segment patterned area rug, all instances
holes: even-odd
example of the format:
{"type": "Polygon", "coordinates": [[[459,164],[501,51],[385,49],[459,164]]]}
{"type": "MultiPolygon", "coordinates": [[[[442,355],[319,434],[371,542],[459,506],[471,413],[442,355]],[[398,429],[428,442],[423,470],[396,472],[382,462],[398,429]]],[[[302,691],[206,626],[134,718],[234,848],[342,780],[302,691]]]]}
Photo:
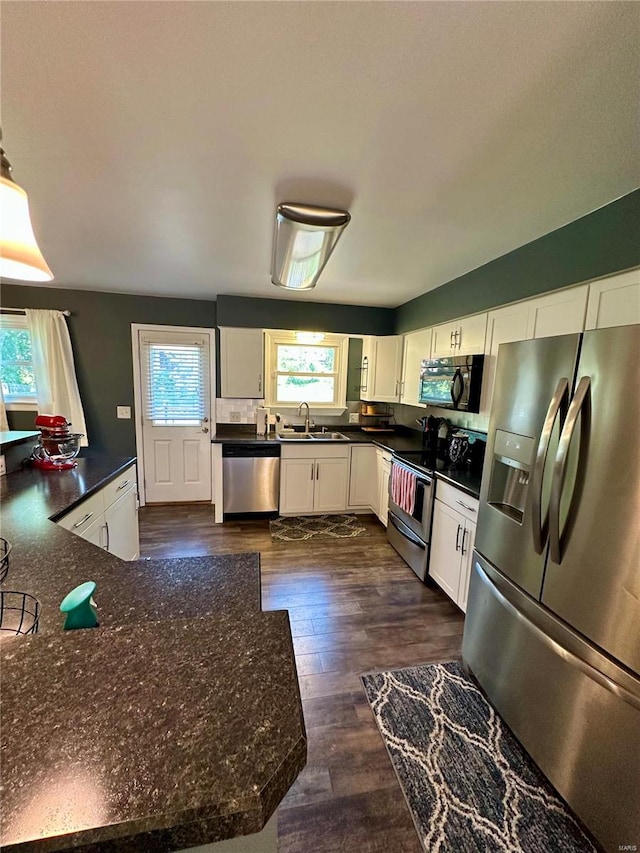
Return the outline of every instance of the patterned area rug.
{"type": "Polygon", "coordinates": [[[430,853],[561,853],[597,853],[599,848],[585,834],[569,810],[458,663],[453,662],[362,675],[365,691],[394,767],[424,849],[430,853]]]}
{"type": "Polygon", "coordinates": [[[284,541],[300,541],[312,539],[327,539],[350,538],[366,534],[366,528],[357,520],[357,516],[352,514],[309,516],[301,517],[279,517],[270,521],[270,532],[273,540],[284,541]]]}

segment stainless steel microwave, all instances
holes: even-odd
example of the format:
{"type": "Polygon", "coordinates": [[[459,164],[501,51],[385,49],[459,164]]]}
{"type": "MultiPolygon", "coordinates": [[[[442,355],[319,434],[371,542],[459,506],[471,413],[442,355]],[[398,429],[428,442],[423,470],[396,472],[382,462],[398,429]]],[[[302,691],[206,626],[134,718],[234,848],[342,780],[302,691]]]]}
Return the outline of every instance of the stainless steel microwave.
{"type": "Polygon", "coordinates": [[[455,356],[430,360],[422,360],[421,365],[419,399],[421,403],[437,407],[479,413],[484,362],[484,355],[470,355],[468,356],[455,356]]]}

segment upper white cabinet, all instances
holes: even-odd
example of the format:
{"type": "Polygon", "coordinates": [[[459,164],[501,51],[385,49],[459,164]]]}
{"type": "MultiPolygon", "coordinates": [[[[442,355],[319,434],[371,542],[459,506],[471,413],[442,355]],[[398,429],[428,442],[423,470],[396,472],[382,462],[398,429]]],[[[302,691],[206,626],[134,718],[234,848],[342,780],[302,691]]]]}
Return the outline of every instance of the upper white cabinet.
{"type": "Polygon", "coordinates": [[[589,286],[589,295],[585,326],[587,330],[640,323],[640,268],[593,282],[589,286]]]}
{"type": "Polygon", "coordinates": [[[402,364],[403,336],[385,336],[379,337],[369,336],[363,340],[363,359],[362,366],[361,399],[370,401],[394,403],[399,401],[400,395],[402,364]]]}
{"type": "Polygon", "coordinates": [[[528,320],[527,339],[541,338],[573,333],[582,332],[584,325],[588,294],[588,285],[578,286],[533,299],[520,304],[528,306],[528,320]]]}
{"type": "Polygon", "coordinates": [[[483,313],[471,316],[436,326],[432,330],[431,358],[437,358],[459,355],[470,355],[484,352],[487,314],[483,313]]]}
{"type": "Polygon", "coordinates": [[[489,312],[487,316],[487,322],[485,356],[480,410],[484,415],[489,413],[494,383],[498,351],[500,344],[528,339],[529,315],[529,307],[526,302],[513,304],[489,312]]]}
{"type": "Polygon", "coordinates": [[[419,402],[420,374],[421,360],[431,358],[431,345],[432,329],[424,329],[408,333],[404,337],[403,358],[402,369],[400,403],[416,406],[425,406],[419,402]]]}
{"type": "Polygon", "coordinates": [[[567,289],[544,296],[508,305],[488,313],[481,405],[481,414],[489,414],[493,390],[498,353],[500,344],[565,334],[581,332],[583,328],[588,294],[588,286],[585,285],[567,289]]]}
{"type": "Polygon", "coordinates": [[[264,397],[263,348],[263,329],[257,329],[224,327],[219,329],[220,335],[220,343],[221,397],[230,397],[258,399],[264,397]]]}

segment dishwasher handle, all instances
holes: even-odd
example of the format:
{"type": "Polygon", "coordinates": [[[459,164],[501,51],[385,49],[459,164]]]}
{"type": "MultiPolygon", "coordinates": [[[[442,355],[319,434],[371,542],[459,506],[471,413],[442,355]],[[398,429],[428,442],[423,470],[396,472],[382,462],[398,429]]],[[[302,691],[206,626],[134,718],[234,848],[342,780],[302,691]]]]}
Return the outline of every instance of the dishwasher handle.
{"type": "Polygon", "coordinates": [[[279,444],[269,445],[260,445],[249,442],[240,444],[222,443],[222,458],[263,458],[280,457],[281,446],[279,444]]]}

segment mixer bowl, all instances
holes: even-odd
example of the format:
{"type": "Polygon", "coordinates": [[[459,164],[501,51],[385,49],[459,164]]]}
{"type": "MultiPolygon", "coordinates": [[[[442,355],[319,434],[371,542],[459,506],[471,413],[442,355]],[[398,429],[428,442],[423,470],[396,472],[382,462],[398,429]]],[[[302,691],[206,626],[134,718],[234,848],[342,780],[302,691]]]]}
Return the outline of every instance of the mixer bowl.
{"type": "Polygon", "coordinates": [[[80,450],[80,441],[84,434],[69,434],[63,438],[59,437],[41,437],[39,445],[34,449],[37,457],[54,465],[62,465],[71,461],[77,456],[80,450]]]}

